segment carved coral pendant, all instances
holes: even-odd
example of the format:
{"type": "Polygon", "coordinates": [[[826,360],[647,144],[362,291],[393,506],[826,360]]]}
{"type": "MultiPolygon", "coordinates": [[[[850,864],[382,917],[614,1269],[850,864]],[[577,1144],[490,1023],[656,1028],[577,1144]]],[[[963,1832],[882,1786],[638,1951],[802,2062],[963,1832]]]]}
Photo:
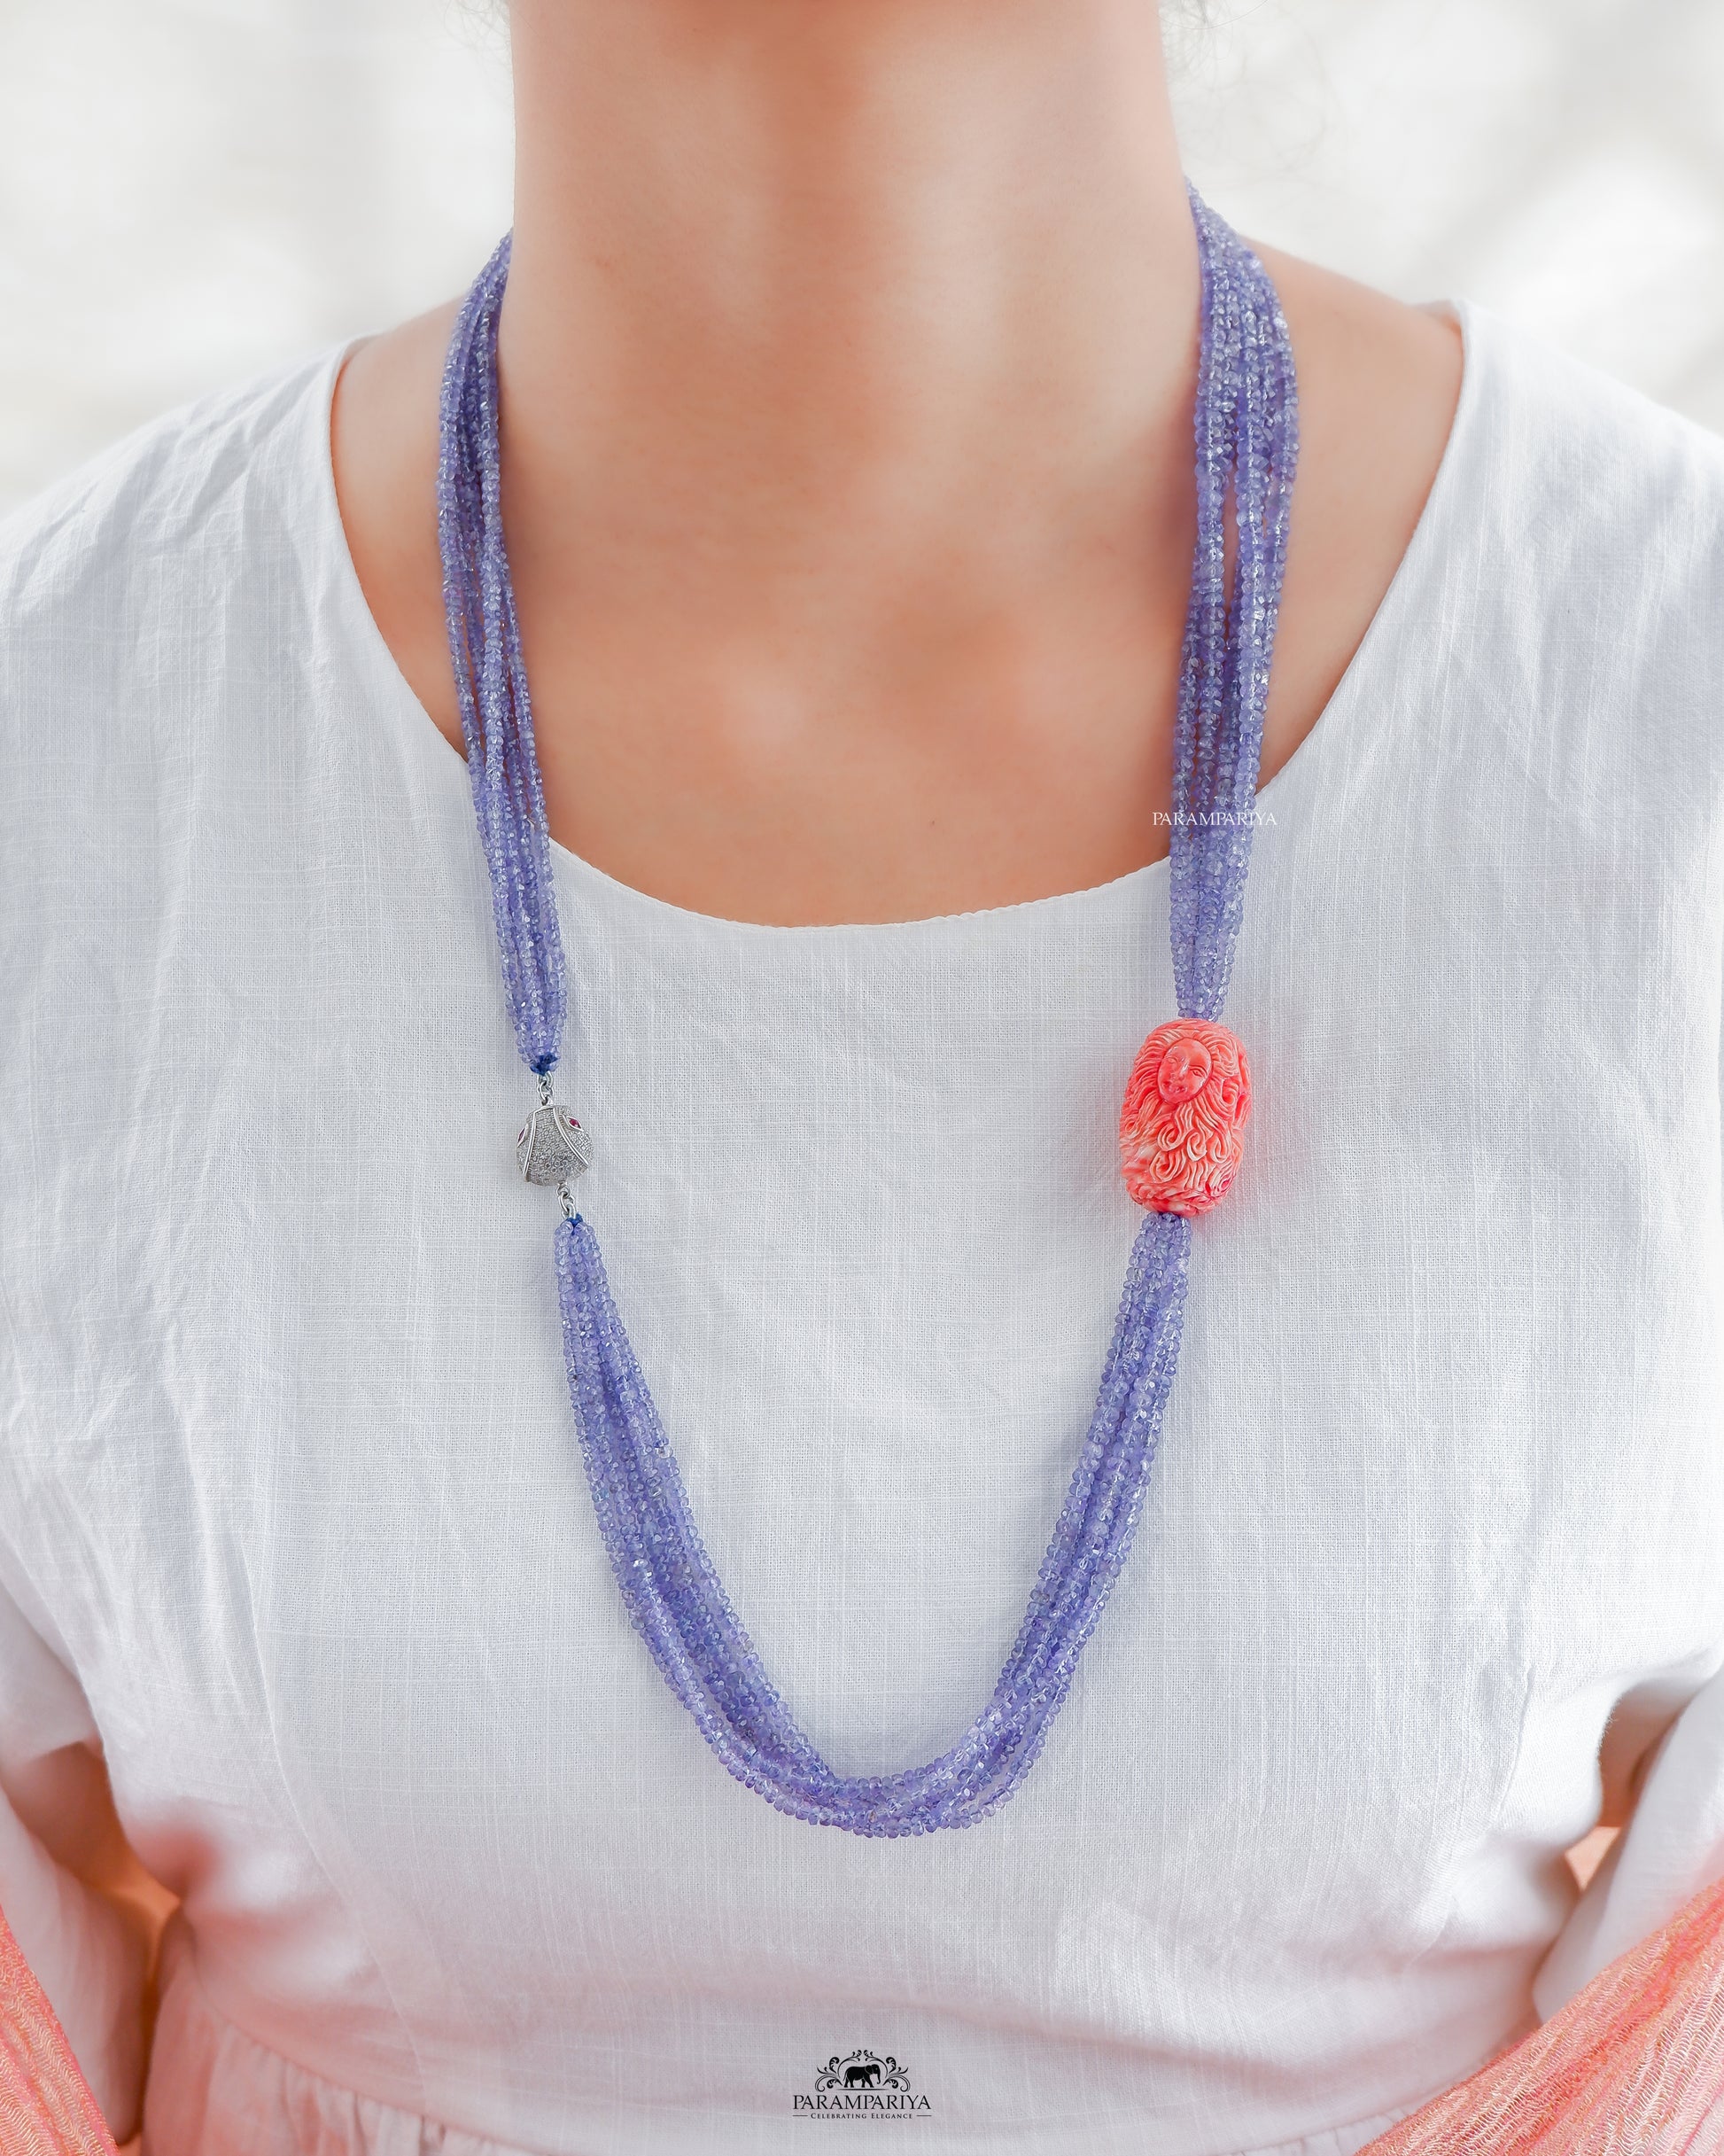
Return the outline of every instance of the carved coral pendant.
{"type": "Polygon", "coordinates": [[[1250,1110],[1250,1071],[1243,1046],[1230,1029],[1216,1023],[1177,1017],[1150,1033],[1132,1065],[1122,1104],[1120,1128],[1122,1169],[1128,1191],[1135,1202],[1149,1210],[1192,1217],[1209,1210],[1231,1187],[1243,1156],[1243,1128],[1250,1110]]]}

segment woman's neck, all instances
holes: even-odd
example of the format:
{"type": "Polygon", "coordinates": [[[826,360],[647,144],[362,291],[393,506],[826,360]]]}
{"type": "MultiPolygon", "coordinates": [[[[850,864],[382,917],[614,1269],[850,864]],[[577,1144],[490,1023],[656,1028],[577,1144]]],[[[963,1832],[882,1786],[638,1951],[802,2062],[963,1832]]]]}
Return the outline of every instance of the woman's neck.
{"type": "Polygon", "coordinates": [[[1015,602],[1080,518],[1141,516],[1161,471],[1185,476],[1198,303],[1197,255],[1168,105],[1155,10],[1140,0],[517,0],[513,12],[518,142],[515,245],[499,345],[516,520],[524,544],[549,540],[574,499],[595,545],[587,572],[626,580],[632,600],[648,557],[675,578],[679,605],[732,619],[737,586],[816,608],[829,634],[835,605],[866,638],[873,603],[896,610],[900,586],[939,563],[948,607],[967,577],[977,605],[1015,602]],[[674,527],[673,561],[654,541],[674,527]]]}
{"type": "MultiPolygon", "coordinates": [[[[1145,0],[514,0],[519,148],[515,247],[500,337],[504,512],[552,835],[621,880],[694,910],[776,922],[888,920],[998,905],[1100,883],[1165,852],[1175,702],[1195,516],[1191,436],[1200,281],[1153,7],[1145,0]]],[[[1446,440],[1460,372],[1453,327],[1304,265],[1271,257],[1299,366],[1304,446],[1262,768],[1272,774],[1314,722],[1394,572],[1446,440]]],[[[442,617],[433,494],[438,386],[454,306],[361,346],[337,385],[332,444],[339,507],[365,597],[405,676],[453,746],[462,740],[442,617]]]]}

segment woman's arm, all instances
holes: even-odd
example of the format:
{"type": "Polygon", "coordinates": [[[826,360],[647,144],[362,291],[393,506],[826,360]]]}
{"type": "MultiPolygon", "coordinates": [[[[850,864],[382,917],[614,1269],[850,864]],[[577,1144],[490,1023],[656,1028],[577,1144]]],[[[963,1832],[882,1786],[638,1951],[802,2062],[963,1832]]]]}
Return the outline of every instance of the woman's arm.
{"type": "Polygon", "coordinates": [[[0,1909],[21,1953],[49,2000],[113,2133],[122,2141],[137,2128],[147,2049],[147,1986],[159,1911],[119,1827],[89,1708],[74,1675],[4,1586],[0,1586],[0,1909]]]}

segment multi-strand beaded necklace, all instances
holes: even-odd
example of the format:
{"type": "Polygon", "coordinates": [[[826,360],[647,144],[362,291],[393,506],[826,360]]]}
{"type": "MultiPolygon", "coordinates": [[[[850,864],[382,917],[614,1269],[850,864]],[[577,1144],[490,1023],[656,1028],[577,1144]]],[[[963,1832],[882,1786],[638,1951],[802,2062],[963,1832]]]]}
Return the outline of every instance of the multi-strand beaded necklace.
{"type": "Polygon", "coordinates": [[[1296,392],[1287,334],[1273,287],[1254,253],[1192,193],[1201,272],[1200,350],[1195,416],[1197,532],[1177,719],[1169,906],[1177,1016],[1150,1033],[1130,1073],[1120,1125],[1125,1184],[1148,1214],[1137,1237],[1091,1423],[1018,1634],[990,1698],[955,1745],[928,1763],[887,1775],[843,1776],[827,1766],[777,1693],[726,1594],[694,1523],[681,1475],[610,1294],[595,1233],[575,1208],[569,1186],[593,1161],[588,1134],[552,1091],[566,1013],[565,968],[528,688],[501,524],[496,346],[510,249],[506,237],[468,294],[451,341],[443,383],[438,502],[448,628],[480,835],[489,868],[505,989],[520,1057],[539,1080],[540,1097],[516,1141],[521,1172],[562,1196],[555,1261],[569,1389],[596,1517],[626,1610],[665,1680],[731,1774],[788,1815],[869,1836],[893,1836],[975,1824],[1013,1795],[1038,1755],[1133,1542],[1178,1355],[1193,1218],[1222,1196],[1237,1171],[1250,1085],[1244,1049],[1220,1021],[1241,915],[1297,441],[1296,392]],[[1230,578],[1226,541],[1230,496],[1237,545],[1230,578]]]}

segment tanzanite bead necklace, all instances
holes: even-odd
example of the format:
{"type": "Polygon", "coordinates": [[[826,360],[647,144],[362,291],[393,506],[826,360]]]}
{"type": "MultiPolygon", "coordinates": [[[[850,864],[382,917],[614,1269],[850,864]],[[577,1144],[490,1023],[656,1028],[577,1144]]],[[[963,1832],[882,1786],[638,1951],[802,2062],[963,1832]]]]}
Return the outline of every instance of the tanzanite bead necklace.
{"type": "Polygon", "coordinates": [[[467,296],[449,347],[442,390],[439,517],[448,628],[479,830],[489,870],[505,990],[520,1056],[539,1081],[540,1098],[516,1142],[521,1171],[563,1199],[555,1253],[567,1373],[579,1442],[601,1531],[626,1610],[665,1680],[730,1773],[788,1815],[869,1836],[893,1836],[974,1825],[1013,1795],[1038,1755],[1130,1548],[1178,1356],[1193,1216],[1208,1209],[1232,1181],[1250,1096],[1245,1052],[1220,1021],[1240,920],[1297,443],[1296,393],[1288,338],[1272,284],[1250,249],[1192,193],[1201,271],[1200,354],[1194,424],[1198,526],[1177,708],[1169,926],[1179,1016],[1152,1032],[1131,1070],[1120,1130],[1127,1187],[1149,1213],[1136,1239],[1091,1420],[1019,1631],[991,1697],[956,1744],[927,1764],[878,1777],[835,1774],[802,1731],[769,1679],[699,1537],[679,1468],[610,1294],[595,1234],[575,1209],[569,1185],[593,1160],[587,1134],[551,1089],[567,1011],[564,967],[541,782],[501,512],[496,336],[510,252],[505,237],[467,296]],[[1231,578],[1225,561],[1229,494],[1238,541],[1231,578]]]}

